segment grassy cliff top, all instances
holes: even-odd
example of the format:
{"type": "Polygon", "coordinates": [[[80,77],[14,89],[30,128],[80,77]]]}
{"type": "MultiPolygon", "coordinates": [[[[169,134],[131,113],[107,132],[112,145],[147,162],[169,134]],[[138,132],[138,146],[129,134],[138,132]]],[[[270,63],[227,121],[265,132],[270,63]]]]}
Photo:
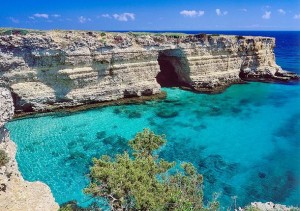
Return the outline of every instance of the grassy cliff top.
{"type": "MultiPolygon", "coordinates": [[[[192,34],[190,34],[179,32],[173,31],[175,32],[153,32],[133,31],[124,31],[118,32],[112,31],[114,32],[107,31],[87,30],[62,30],[60,29],[46,30],[26,29],[20,28],[0,28],[0,35],[17,35],[38,34],[43,34],[56,32],[57,33],[98,33],[103,35],[106,34],[126,34],[136,36],[148,36],[146,35],[153,36],[159,36],[163,35],[165,36],[178,38],[180,37],[184,37],[192,34]]],[[[218,36],[221,34],[209,34],[212,36],[218,36]]],[[[228,35],[226,36],[231,36],[229,35],[228,35]]]]}

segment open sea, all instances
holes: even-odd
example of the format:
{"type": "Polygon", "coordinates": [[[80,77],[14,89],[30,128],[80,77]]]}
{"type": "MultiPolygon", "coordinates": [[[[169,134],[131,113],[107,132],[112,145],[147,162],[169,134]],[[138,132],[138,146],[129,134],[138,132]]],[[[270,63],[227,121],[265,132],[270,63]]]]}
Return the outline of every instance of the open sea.
{"type": "MultiPolygon", "coordinates": [[[[288,205],[300,206],[300,85],[288,85],[255,82],[241,85],[233,85],[221,94],[199,94],[174,88],[163,88],[167,93],[167,99],[160,101],[150,101],[142,104],[113,106],[68,114],[58,113],[49,115],[13,120],[6,125],[10,131],[12,140],[18,145],[17,159],[21,173],[26,180],[33,181],[39,180],[49,185],[56,200],[59,204],[72,200],[77,200],[79,205],[86,206],[93,200],[83,194],[82,189],[88,184],[87,175],[92,157],[98,157],[104,154],[114,155],[128,149],[127,141],[133,138],[135,134],[145,128],[149,128],[159,134],[166,134],[168,142],[160,151],[160,156],[170,161],[180,162],[185,161],[192,162],[204,176],[204,184],[205,202],[210,201],[213,195],[217,195],[222,209],[233,208],[235,199],[238,206],[244,206],[254,201],[281,203],[288,205]]],[[[227,31],[214,33],[276,37],[276,61],[283,69],[300,73],[300,32],[247,32],[227,31]]]]}

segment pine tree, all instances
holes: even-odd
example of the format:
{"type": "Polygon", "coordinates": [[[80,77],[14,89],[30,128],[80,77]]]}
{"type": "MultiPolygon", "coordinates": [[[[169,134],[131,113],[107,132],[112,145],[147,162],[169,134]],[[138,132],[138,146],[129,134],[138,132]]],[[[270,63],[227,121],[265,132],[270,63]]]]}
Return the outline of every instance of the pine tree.
{"type": "Polygon", "coordinates": [[[108,156],[103,156],[99,159],[94,158],[92,166],[89,173],[90,182],[89,186],[83,191],[95,197],[104,197],[109,203],[112,210],[215,210],[219,207],[217,202],[211,203],[209,207],[205,208],[203,204],[203,195],[202,186],[203,178],[191,163],[181,163],[181,169],[172,175],[169,170],[174,167],[177,163],[165,161],[155,154],[155,151],[164,145],[167,142],[164,136],[157,135],[148,129],[144,129],[143,132],[138,133],[133,140],[129,141],[129,146],[133,149],[132,157],[126,152],[119,154],[113,159],[108,156]]]}

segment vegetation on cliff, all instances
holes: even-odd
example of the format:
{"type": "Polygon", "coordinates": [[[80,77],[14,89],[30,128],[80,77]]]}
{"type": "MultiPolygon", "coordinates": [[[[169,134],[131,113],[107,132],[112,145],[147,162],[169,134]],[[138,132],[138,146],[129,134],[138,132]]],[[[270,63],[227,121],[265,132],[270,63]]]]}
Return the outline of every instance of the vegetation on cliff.
{"type": "Polygon", "coordinates": [[[114,158],[107,156],[103,156],[99,159],[93,158],[93,167],[91,167],[89,176],[91,182],[84,192],[95,197],[104,197],[109,203],[112,210],[216,210],[219,204],[214,201],[206,208],[203,203],[203,195],[202,186],[203,178],[191,163],[182,163],[180,169],[175,173],[171,173],[177,163],[173,162],[168,162],[160,158],[155,152],[167,142],[164,136],[157,135],[145,128],[144,131],[137,134],[133,140],[129,141],[129,145],[132,150],[132,156],[127,152],[118,155],[114,158]]]}
{"type": "Polygon", "coordinates": [[[3,150],[1,148],[0,153],[0,167],[1,167],[7,164],[9,160],[7,153],[3,150]]]}

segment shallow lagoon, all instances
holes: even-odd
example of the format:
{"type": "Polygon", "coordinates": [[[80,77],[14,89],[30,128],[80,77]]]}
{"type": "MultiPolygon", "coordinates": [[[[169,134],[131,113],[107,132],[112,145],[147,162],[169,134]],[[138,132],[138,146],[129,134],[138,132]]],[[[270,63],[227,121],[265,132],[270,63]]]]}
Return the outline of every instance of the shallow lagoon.
{"type": "Polygon", "coordinates": [[[192,162],[204,176],[205,200],[209,200],[214,192],[218,193],[222,207],[230,207],[233,201],[232,197],[237,196],[237,205],[242,206],[252,201],[270,201],[292,205],[299,205],[300,185],[300,157],[299,153],[300,143],[300,85],[290,85],[255,83],[231,86],[224,93],[214,95],[198,94],[178,89],[164,89],[167,93],[167,99],[162,101],[151,101],[138,105],[113,106],[70,114],[57,114],[33,118],[27,118],[9,122],[7,126],[11,132],[11,136],[18,146],[17,159],[21,171],[25,179],[31,181],[40,180],[49,185],[58,203],[63,203],[72,200],[76,200],[83,206],[90,199],[80,192],[87,184],[86,176],[92,157],[98,157],[103,154],[115,154],[127,149],[127,141],[134,137],[135,133],[146,127],[150,128],[159,134],[165,134],[169,143],[160,151],[160,155],[167,160],[186,161],[192,162]]]}

